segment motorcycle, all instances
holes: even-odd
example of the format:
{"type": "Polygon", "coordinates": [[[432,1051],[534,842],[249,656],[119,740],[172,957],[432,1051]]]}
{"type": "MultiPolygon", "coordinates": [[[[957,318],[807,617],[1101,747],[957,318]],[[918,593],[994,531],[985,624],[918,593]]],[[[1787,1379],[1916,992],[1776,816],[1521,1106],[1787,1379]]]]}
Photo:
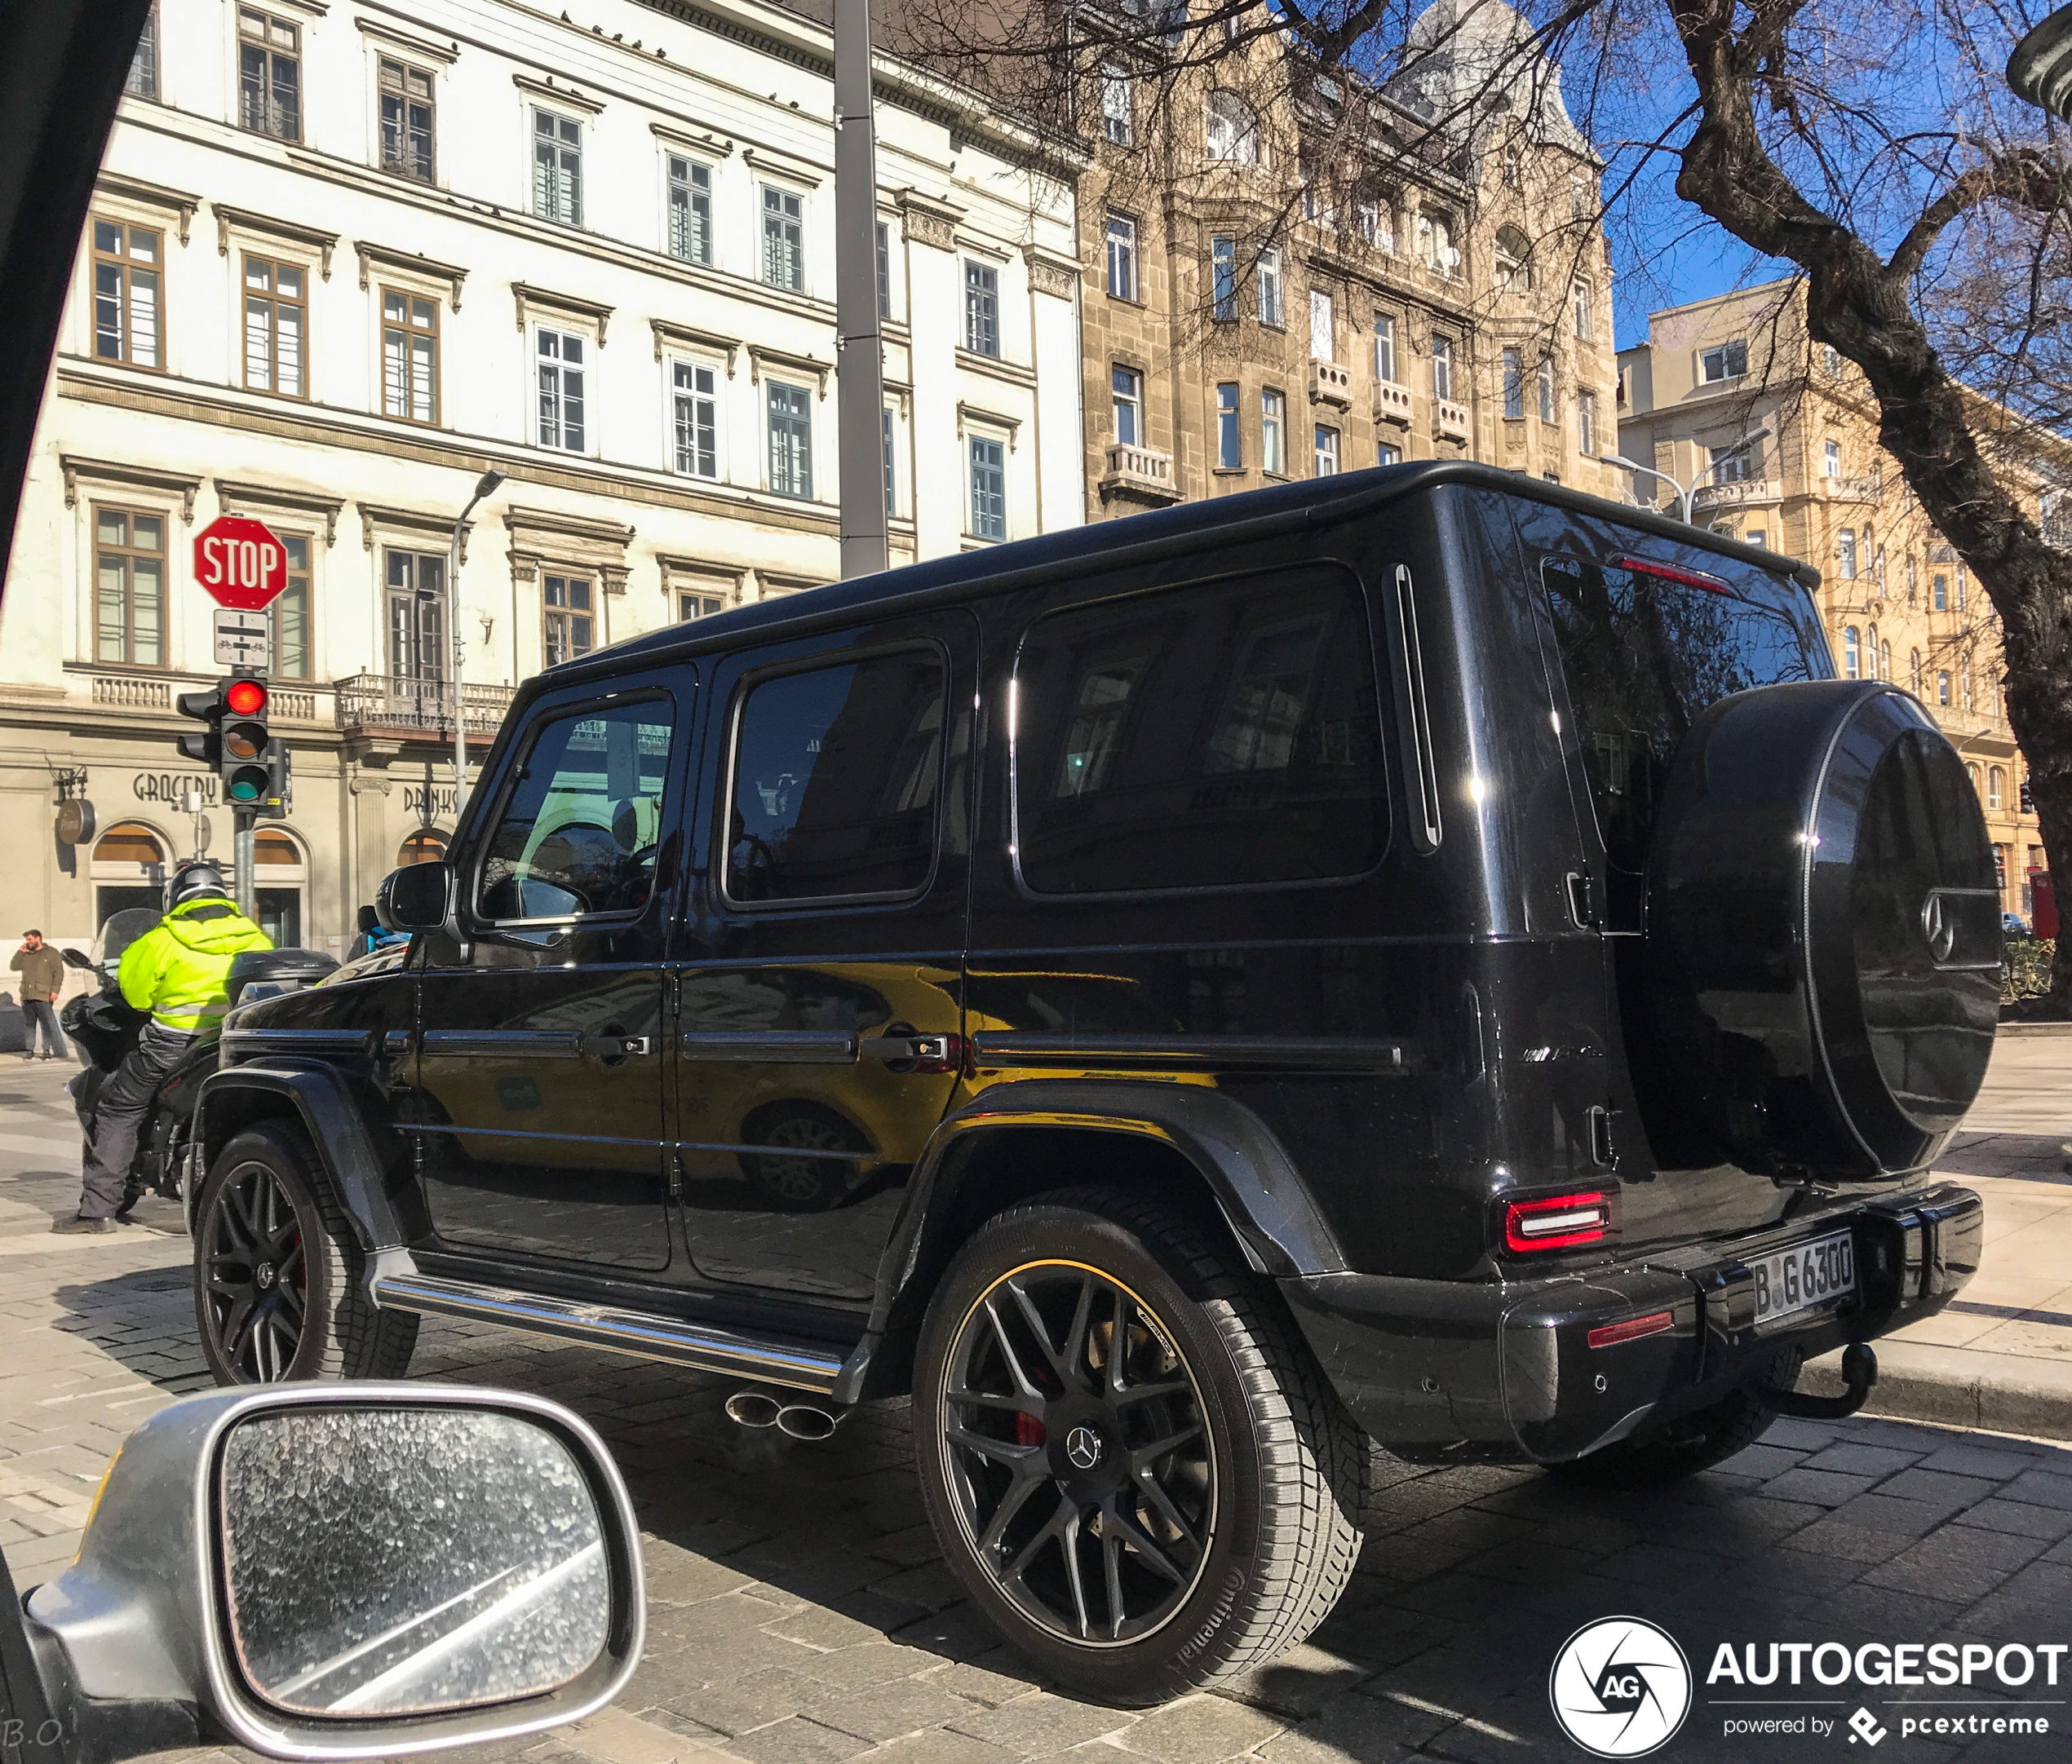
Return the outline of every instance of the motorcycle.
{"type": "MultiPolygon", "coordinates": [[[[60,1013],[60,1024],[83,1068],[67,1085],[87,1146],[91,1147],[99,1099],[108,1081],[133,1048],[151,1013],[132,1007],[122,996],[117,977],[121,957],[130,944],[157,923],[161,914],[141,907],[115,913],[104,924],[98,960],[69,948],[61,952],[66,965],[95,974],[100,989],[69,1000],[60,1013]]],[[[194,1112],[202,1081],[218,1068],[222,1015],[204,1019],[206,1026],[160,1085],[138,1135],[136,1157],[128,1174],[125,1206],[148,1191],[175,1201],[181,1200],[189,1176],[197,1181],[201,1171],[189,1169],[201,1150],[193,1136],[194,1112]]],[[[235,957],[225,982],[228,1006],[315,984],[339,967],[336,959],[312,949],[249,951],[235,957]]]]}

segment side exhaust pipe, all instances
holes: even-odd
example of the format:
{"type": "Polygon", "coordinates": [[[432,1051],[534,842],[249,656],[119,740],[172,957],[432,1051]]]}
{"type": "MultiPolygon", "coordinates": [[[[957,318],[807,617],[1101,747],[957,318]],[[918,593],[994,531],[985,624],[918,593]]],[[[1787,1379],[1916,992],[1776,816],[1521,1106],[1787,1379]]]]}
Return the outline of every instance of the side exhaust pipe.
{"type": "Polygon", "coordinates": [[[832,1437],[844,1416],[812,1404],[785,1402],[768,1391],[750,1388],[738,1391],[728,1398],[724,1408],[729,1418],[746,1429],[774,1428],[791,1439],[806,1442],[822,1441],[832,1437]]]}

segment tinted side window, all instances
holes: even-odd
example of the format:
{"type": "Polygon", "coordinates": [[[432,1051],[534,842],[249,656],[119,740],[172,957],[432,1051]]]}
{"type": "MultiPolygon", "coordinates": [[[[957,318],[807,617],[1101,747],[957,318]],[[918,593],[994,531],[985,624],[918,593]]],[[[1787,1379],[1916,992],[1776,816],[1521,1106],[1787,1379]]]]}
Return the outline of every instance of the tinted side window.
{"type": "Polygon", "coordinates": [[[544,918],[636,911],[648,901],[661,826],[673,727],[673,708],[666,699],[652,699],[550,717],[535,727],[513,788],[487,844],[478,884],[478,911],[496,920],[544,918]]]}
{"type": "Polygon", "coordinates": [[[1762,685],[1826,676],[1824,642],[1806,614],[1746,597],[1722,583],[1710,589],[1572,557],[1548,557],[1543,561],[1542,574],[1605,848],[1613,864],[1633,873],[1642,873],[1658,798],[1676,748],[1698,714],[1722,696],[1762,685]]]}
{"type": "Polygon", "coordinates": [[[1349,573],[1328,567],[1110,599],[1051,614],[1034,624],[1017,657],[1014,794],[1021,875],[1032,891],[1061,895],[1229,886],[1359,876],[1379,860],[1388,835],[1385,776],[1368,621],[1361,590],[1349,573]]]}
{"type": "Polygon", "coordinates": [[[916,894],[926,886],[934,864],[942,776],[946,670],[941,652],[925,648],[767,678],[751,686],[738,703],[725,892],[736,903],[773,903],[916,894]]]}

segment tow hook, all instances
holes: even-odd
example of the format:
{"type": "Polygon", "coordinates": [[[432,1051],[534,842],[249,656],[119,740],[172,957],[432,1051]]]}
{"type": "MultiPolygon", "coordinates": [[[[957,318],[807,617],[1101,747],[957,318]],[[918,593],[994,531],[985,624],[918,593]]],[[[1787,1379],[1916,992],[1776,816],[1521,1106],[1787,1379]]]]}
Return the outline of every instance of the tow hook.
{"type": "Polygon", "coordinates": [[[1804,1419],[1836,1419],[1853,1415],[1862,1407],[1877,1379],[1878,1371],[1875,1352],[1866,1342],[1853,1342],[1844,1350],[1841,1370],[1846,1388],[1840,1395],[1825,1396],[1786,1389],[1767,1388],[1760,1392],[1765,1404],[1779,1414],[1804,1419]]]}

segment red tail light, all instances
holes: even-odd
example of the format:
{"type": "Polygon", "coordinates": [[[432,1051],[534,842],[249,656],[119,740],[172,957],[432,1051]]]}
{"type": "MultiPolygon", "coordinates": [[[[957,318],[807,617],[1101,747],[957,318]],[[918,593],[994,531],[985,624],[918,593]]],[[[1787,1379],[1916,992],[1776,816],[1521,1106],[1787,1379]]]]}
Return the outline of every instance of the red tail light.
{"type": "Polygon", "coordinates": [[[1600,1348],[1669,1331],[1674,1325],[1674,1313],[1665,1311],[1590,1329],[1586,1338],[1590,1349],[1600,1348]]]}
{"type": "Polygon", "coordinates": [[[1504,1247],[1514,1253],[1532,1253],[1577,1247],[1604,1240],[1609,1233],[1611,1210],[1609,1197],[1603,1191],[1583,1191],[1561,1196],[1509,1202],[1503,1217],[1504,1247]]]}

